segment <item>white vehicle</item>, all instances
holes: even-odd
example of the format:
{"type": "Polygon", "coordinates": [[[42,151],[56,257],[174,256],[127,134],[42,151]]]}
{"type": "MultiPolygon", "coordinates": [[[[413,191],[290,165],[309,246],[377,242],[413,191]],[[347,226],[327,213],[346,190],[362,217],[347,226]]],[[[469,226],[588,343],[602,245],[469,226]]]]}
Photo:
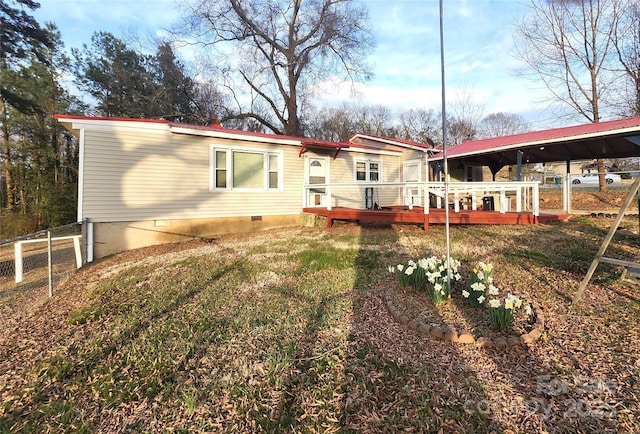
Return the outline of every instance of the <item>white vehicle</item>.
{"type": "MultiPolygon", "coordinates": [[[[598,184],[598,173],[587,173],[586,174],[576,175],[571,176],[572,184],[598,184]]],[[[616,174],[610,173],[605,173],[605,179],[607,184],[617,183],[621,182],[621,176],[616,174]]]]}

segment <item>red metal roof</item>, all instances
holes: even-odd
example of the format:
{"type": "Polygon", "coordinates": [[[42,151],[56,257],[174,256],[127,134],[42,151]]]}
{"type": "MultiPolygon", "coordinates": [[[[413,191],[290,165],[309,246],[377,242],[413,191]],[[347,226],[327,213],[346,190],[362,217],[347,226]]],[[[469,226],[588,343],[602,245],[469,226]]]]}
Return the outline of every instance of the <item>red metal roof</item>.
{"type": "Polygon", "coordinates": [[[253,132],[241,130],[226,128],[218,124],[215,124],[207,126],[186,124],[171,122],[168,124],[172,127],[184,128],[196,130],[207,131],[224,132],[230,134],[240,135],[252,137],[269,138],[284,140],[298,141],[302,144],[309,146],[319,146],[337,149],[348,148],[350,144],[344,143],[336,142],[299,137],[259,132],[253,132]]]}
{"type": "MultiPolygon", "coordinates": [[[[447,157],[456,157],[491,152],[532,145],[548,144],[600,137],[623,134],[629,131],[634,134],[640,134],[640,116],[631,118],[572,126],[494,138],[464,142],[447,150],[447,157]]],[[[595,154],[590,158],[596,158],[595,154]]]]}
{"type": "Polygon", "coordinates": [[[58,120],[89,120],[110,121],[133,122],[157,123],[162,124],[169,124],[170,122],[166,120],[147,119],[141,118],[129,118],[111,117],[89,116],[74,115],[54,114],[54,118],[58,120]]]}
{"type": "Polygon", "coordinates": [[[404,140],[393,138],[378,136],[362,133],[358,133],[349,140],[352,142],[358,138],[367,139],[398,145],[405,145],[406,147],[423,149],[432,151],[435,148],[428,144],[404,140]]]}
{"type": "Polygon", "coordinates": [[[382,149],[372,146],[362,144],[358,143],[350,143],[349,145],[349,149],[361,149],[371,151],[383,151],[391,153],[403,154],[401,150],[391,149],[382,149]]]}
{"type": "Polygon", "coordinates": [[[236,135],[240,135],[248,137],[257,137],[261,138],[297,141],[302,145],[324,147],[334,149],[344,149],[349,147],[349,143],[320,140],[315,139],[281,135],[258,132],[254,132],[225,128],[218,124],[214,124],[206,126],[178,123],[165,120],[158,120],[138,118],[100,117],[69,115],[54,115],[54,118],[62,121],[67,120],[88,120],[130,122],[140,122],[165,124],[170,127],[181,128],[188,130],[220,132],[236,135]]]}

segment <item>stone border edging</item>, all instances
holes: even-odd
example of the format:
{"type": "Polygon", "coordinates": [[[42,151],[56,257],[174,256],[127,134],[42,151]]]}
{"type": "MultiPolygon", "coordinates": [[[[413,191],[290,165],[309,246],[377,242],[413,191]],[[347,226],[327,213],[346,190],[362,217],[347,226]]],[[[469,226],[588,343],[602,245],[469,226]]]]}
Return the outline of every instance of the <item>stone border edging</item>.
{"type": "Polygon", "coordinates": [[[439,340],[457,343],[470,344],[474,343],[479,347],[494,347],[501,348],[525,344],[531,344],[541,337],[544,326],[544,314],[542,306],[536,303],[534,307],[536,317],[536,321],[531,331],[519,336],[511,336],[507,338],[502,337],[494,338],[480,336],[476,336],[467,331],[458,331],[451,327],[426,324],[415,319],[411,319],[398,310],[393,304],[391,295],[389,289],[384,296],[385,303],[389,312],[395,321],[403,325],[412,330],[416,331],[421,335],[430,337],[439,340]]]}

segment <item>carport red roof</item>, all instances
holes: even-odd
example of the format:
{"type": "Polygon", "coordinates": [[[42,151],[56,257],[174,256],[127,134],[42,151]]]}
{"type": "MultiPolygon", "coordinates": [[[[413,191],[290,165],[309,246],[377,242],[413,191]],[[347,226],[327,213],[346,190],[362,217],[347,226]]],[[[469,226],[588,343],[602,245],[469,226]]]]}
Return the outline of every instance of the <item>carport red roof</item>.
{"type": "MultiPolygon", "coordinates": [[[[447,157],[453,159],[461,159],[487,165],[500,165],[515,164],[517,151],[522,152],[525,162],[545,162],[603,158],[618,158],[640,156],[640,117],[624,119],[579,125],[487,139],[464,142],[447,150],[447,157]]],[[[442,152],[432,159],[443,159],[442,152]]]]}

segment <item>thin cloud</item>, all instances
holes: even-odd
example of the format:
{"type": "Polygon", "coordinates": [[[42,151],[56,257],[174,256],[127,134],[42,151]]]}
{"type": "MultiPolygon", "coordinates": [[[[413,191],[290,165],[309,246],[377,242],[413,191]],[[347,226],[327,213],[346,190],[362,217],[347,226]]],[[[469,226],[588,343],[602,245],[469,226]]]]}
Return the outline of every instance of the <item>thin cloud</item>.
{"type": "MultiPolygon", "coordinates": [[[[424,107],[438,109],[440,102],[440,64],[439,3],[434,0],[402,0],[391,2],[384,0],[360,0],[369,10],[371,27],[377,39],[377,46],[368,59],[373,69],[373,78],[369,82],[352,84],[330,80],[317,84],[316,89],[319,100],[326,105],[351,100],[361,103],[382,104],[392,107],[424,107]]],[[[528,89],[529,82],[512,74],[518,64],[510,54],[512,45],[511,30],[516,16],[526,12],[526,6],[511,0],[460,0],[444,3],[445,68],[448,95],[453,95],[456,88],[473,81],[478,98],[487,101],[487,110],[526,114],[535,113],[539,106],[536,93],[528,89]]],[[[41,0],[41,7],[34,14],[38,22],[51,21],[58,25],[67,47],[79,47],[84,43],[89,45],[91,36],[96,31],[108,31],[119,37],[136,31],[144,35],[166,36],[162,29],[170,27],[180,19],[179,7],[184,3],[180,0],[41,0]]],[[[199,49],[192,46],[179,51],[187,60],[196,58],[199,49]]]]}

